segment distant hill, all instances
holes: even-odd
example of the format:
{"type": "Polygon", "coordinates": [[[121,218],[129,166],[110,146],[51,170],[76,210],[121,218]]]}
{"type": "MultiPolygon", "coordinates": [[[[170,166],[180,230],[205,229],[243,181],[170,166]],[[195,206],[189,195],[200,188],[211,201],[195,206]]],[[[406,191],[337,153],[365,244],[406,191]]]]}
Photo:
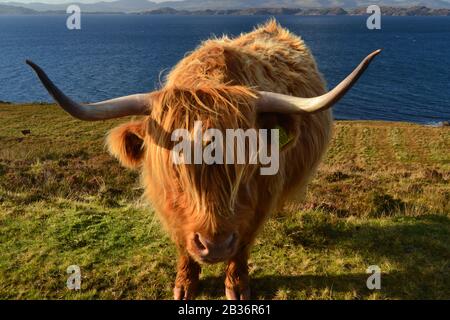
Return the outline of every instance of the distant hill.
{"type": "Polygon", "coordinates": [[[11,15],[20,14],[34,14],[39,13],[36,11],[28,8],[12,6],[8,5],[4,5],[0,4],[0,14],[13,14],[11,15]]]}
{"type": "MultiPolygon", "coordinates": [[[[134,13],[145,14],[208,15],[212,14],[223,15],[342,15],[357,15],[366,14],[366,7],[373,3],[383,4],[382,9],[383,15],[392,16],[432,16],[436,15],[449,16],[450,0],[429,0],[426,5],[411,5],[420,3],[424,1],[404,0],[383,0],[379,1],[369,0],[245,0],[229,0],[225,1],[211,0],[199,0],[169,1],[157,3],[146,0],[120,0],[112,2],[101,2],[90,4],[79,4],[83,13],[134,13]]],[[[6,5],[0,5],[0,14],[37,14],[41,13],[60,14],[65,14],[68,4],[56,4],[7,2],[6,5]]]]}
{"type": "MultiPolygon", "coordinates": [[[[426,6],[430,8],[450,8],[450,0],[349,0],[228,0],[224,1],[214,0],[200,0],[168,1],[157,3],[146,0],[119,0],[112,2],[99,2],[91,4],[81,4],[74,2],[74,4],[78,4],[83,12],[122,12],[126,13],[133,12],[148,11],[166,8],[170,8],[178,10],[204,10],[208,9],[217,10],[275,8],[334,8],[338,7],[346,9],[361,7],[366,7],[372,4],[376,4],[381,6],[400,7],[426,6]]],[[[25,3],[13,2],[6,2],[5,5],[19,7],[39,11],[62,11],[66,9],[68,4],[25,3]]]]}
{"type": "MultiPolygon", "coordinates": [[[[344,9],[339,7],[333,8],[255,8],[233,9],[215,9],[193,10],[178,10],[168,7],[139,13],[139,14],[156,15],[164,14],[175,15],[235,15],[239,16],[248,15],[286,15],[309,16],[321,16],[330,15],[334,16],[341,15],[366,15],[366,8],[344,9]]],[[[388,16],[450,16],[450,9],[434,9],[421,6],[406,8],[390,7],[381,7],[383,15],[388,16]]]]}
{"type": "MultiPolygon", "coordinates": [[[[75,4],[80,6],[81,10],[85,12],[109,12],[113,13],[118,12],[136,12],[140,11],[158,9],[156,8],[162,7],[156,3],[145,0],[120,0],[112,2],[101,2],[90,4],[77,3],[76,1],[70,4],[75,4]]],[[[8,2],[5,4],[12,6],[22,7],[42,12],[47,11],[65,11],[69,4],[59,4],[35,3],[30,3],[8,2]]]]}
{"type": "MultiPolygon", "coordinates": [[[[381,11],[384,16],[450,16],[450,8],[448,9],[440,8],[442,9],[436,8],[430,8],[423,6],[416,6],[414,7],[410,7],[406,8],[400,7],[381,7],[381,11]]],[[[366,14],[366,8],[358,8],[350,11],[349,13],[353,15],[362,15],[366,14]]]]}
{"type": "Polygon", "coordinates": [[[189,10],[196,9],[232,9],[255,8],[329,8],[334,7],[349,8],[366,7],[370,5],[375,4],[382,6],[402,7],[425,6],[432,8],[450,8],[450,1],[446,0],[360,0],[228,0],[224,1],[214,0],[185,0],[187,1],[173,2],[164,2],[157,4],[161,7],[169,7],[177,9],[185,9],[189,10]]]}

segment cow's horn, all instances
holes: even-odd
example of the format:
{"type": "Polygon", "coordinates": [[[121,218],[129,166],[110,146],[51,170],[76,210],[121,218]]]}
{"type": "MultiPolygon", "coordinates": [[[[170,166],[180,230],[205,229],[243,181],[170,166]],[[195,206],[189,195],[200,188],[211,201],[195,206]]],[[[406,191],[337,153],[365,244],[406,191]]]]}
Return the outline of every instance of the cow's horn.
{"type": "Polygon", "coordinates": [[[313,113],[325,110],[331,107],[340,100],[357,81],[367,68],[375,56],[381,52],[381,48],[367,56],[351,74],[332,90],[325,94],[324,95],[312,98],[303,98],[270,92],[259,92],[260,96],[257,105],[258,112],[263,113],[269,112],[289,114],[296,113],[313,113]]]}
{"type": "Polygon", "coordinates": [[[149,114],[151,107],[151,101],[150,94],[137,94],[100,102],[91,104],[79,104],[68,97],[57,87],[53,83],[39,66],[28,60],[25,62],[32,67],[47,90],[54,99],[59,105],[61,107],[72,116],[81,120],[90,121],[106,120],[111,119],[134,115],[144,115],[149,114]]]}

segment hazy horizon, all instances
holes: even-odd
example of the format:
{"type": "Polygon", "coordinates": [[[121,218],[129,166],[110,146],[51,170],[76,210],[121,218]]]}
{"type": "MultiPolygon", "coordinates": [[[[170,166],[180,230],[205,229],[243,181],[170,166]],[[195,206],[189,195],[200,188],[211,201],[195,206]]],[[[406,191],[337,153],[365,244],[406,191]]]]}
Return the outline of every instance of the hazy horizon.
{"type": "MultiPolygon", "coordinates": [[[[4,3],[13,2],[28,4],[35,3],[56,4],[82,3],[89,4],[103,2],[114,2],[119,0],[0,0],[0,3],[4,3]]],[[[146,0],[157,3],[164,2],[177,2],[186,1],[184,0],[146,0]]],[[[441,0],[439,1],[450,3],[450,0],[441,0]]],[[[222,0],[214,0],[217,1],[224,1],[222,0]]],[[[402,0],[406,2],[409,0],[402,0]]],[[[373,1],[376,2],[378,1],[373,1]]]]}
{"type": "MultiPolygon", "coordinates": [[[[55,4],[76,3],[87,3],[110,2],[114,2],[119,0],[0,0],[0,3],[16,2],[23,3],[38,3],[55,4]]],[[[149,1],[159,3],[159,2],[174,1],[184,1],[182,0],[147,0],[149,1]]]]}

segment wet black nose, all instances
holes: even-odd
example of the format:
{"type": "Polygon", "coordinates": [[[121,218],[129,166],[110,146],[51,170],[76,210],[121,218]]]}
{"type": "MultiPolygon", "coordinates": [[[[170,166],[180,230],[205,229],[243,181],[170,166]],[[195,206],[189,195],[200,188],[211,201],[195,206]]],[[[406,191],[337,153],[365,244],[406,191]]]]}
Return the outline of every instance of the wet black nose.
{"type": "Polygon", "coordinates": [[[195,233],[193,240],[196,249],[198,253],[199,257],[207,262],[215,262],[224,260],[228,258],[235,250],[237,242],[237,233],[232,233],[225,237],[221,237],[222,240],[211,240],[203,236],[199,233],[195,233]]]}

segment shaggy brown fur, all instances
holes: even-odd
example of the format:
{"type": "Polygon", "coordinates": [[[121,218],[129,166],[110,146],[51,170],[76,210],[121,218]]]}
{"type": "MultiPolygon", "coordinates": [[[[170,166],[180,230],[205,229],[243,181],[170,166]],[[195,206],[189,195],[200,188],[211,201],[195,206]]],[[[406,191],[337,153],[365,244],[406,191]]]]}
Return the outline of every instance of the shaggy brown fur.
{"type": "Polygon", "coordinates": [[[258,90],[269,91],[303,97],[314,97],[326,92],[325,83],[318,70],[313,56],[303,41],[271,20],[266,24],[235,39],[224,38],[208,40],[179,63],[169,75],[163,88],[154,94],[151,116],[139,122],[130,123],[111,131],[108,142],[111,152],[127,167],[140,167],[146,195],[156,209],[179,250],[178,273],[175,286],[175,299],[193,298],[200,271],[199,260],[191,238],[197,232],[214,242],[223,241],[227,235],[235,232],[238,237],[238,248],[227,262],[225,286],[228,298],[249,298],[249,285],[247,263],[250,248],[261,226],[270,213],[280,207],[289,195],[302,193],[324,154],[331,136],[332,117],[329,110],[312,115],[290,116],[275,114],[255,114],[255,104],[258,90]],[[192,131],[195,120],[201,120],[207,127],[221,129],[274,128],[281,125],[295,139],[280,152],[280,172],[274,176],[261,176],[255,165],[176,165],[172,164],[170,135],[175,129],[184,128],[192,131]]]}

